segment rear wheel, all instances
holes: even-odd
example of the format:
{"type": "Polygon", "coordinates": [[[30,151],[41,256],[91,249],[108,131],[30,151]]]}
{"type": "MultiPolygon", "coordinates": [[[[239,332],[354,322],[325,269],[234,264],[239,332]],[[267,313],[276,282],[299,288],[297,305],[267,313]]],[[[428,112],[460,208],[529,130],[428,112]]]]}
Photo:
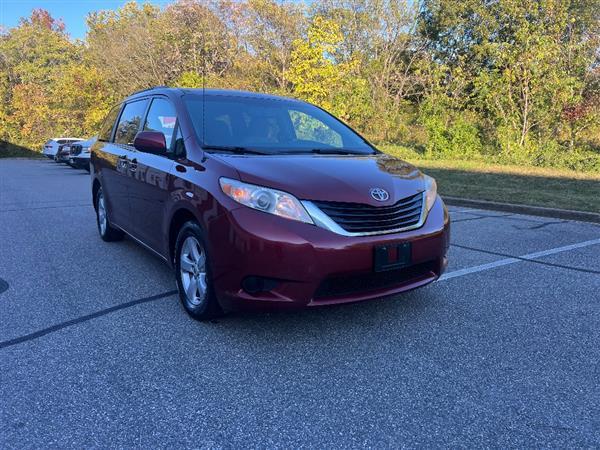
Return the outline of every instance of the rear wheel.
{"type": "Polygon", "coordinates": [[[188,314],[198,320],[207,320],[221,315],[222,311],[217,301],[211,277],[210,260],[201,228],[194,222],[186,222],[179,232],[176,243],[175,254],[175,272],[180,299],[188,314]]]}
{"type": "Polygon", "coordinates": [[[122,240],[124,233],[120,230],[111,226],[108,218],[105,200],[101,186],[96,195],[96,208],[97,224],[100,236],[106,242],[122,240]]]}

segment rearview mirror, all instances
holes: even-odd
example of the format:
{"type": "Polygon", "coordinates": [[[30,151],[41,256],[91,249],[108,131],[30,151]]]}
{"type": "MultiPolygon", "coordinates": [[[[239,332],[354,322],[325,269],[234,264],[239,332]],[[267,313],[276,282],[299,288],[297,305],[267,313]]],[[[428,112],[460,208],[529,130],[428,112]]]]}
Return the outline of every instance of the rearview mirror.
{"type": "Polygon", "coordinates": [[[153,131],[142,131],[137,133],[134,140],[133,144],[136,149],[140,151],[155,154],[161,155],[167,152],[165,135],[161,132],[153,131]]]}

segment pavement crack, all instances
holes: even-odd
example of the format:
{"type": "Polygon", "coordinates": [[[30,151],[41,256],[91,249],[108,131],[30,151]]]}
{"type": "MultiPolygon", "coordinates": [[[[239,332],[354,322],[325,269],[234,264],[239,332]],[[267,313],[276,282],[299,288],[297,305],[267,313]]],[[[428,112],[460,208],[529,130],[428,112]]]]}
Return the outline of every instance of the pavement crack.
{"type": "Polygon", "coordinates": [[[151,296],[138,299],[117,305],[89,314],[51,326],[41,330],[22,336],[1,342],[0,343],[0,350],[12,346],[25,342],[30,341],[66,328],[72,326],[101,317],[112,313],[121,310],[137,305],[150,302],[172,296],[177,293],[176,289],[151,296]]]}
{"type": "MultiPolygon", "coordinates": [[[[513,214],[507,214],[503,215],[478,215],[475,217],[471,217],[460,219],[461,218],[453,220],[452,219],[452,223],[457,223],[461,222],[478,220],[492,218],[503,218],[513,216],[513,214]]],[[[473,213],[468,213],[471,214],[473,213]]]]}
{"type": "Polygon", "coordinates": [[[514,225],[512,226],[515,228],[521,230],[533,230],[540,229],[549,225],[557,224],[561,224],[565,222],[563,221],[554,221],[552,222],[544,222],[537,225],[535,225],[528,227],[522,227],[514,225]]]}

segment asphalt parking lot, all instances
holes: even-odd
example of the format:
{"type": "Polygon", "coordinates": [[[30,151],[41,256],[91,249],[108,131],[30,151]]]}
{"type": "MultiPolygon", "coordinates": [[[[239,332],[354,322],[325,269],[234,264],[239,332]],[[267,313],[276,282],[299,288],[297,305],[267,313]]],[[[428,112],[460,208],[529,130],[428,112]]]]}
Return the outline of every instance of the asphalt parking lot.
{"type": "Polygon", "coordinates": [[[390,299],[290,313],[232,315],[211,323],[199,323],[187,317],[174,294],[175,284],[170,270],[156,257],[130,240],[106,244],[97,236],[88,173],[41,160],[0,160],[0,277],[8,286],[0,282],[0,448],[62,447],[375,447],[420,446],[467,447],[600,447],[600,227],[592,224],[452,207],[453,231],[449,270],[443,279],[419,290],[390,299]]]}

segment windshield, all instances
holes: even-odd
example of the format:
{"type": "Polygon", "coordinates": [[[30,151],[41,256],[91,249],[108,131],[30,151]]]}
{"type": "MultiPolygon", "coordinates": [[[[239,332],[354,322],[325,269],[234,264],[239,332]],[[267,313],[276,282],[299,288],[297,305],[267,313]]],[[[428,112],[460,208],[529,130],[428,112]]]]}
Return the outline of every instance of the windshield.
{"type": "Polygon", "coordinates": [[[300,102],[266,98],[207,95],[204,106],[202,96],[185,96],[185,101],[197,135],[204,148],[210,151],[234,151],[238,153],[251,153],[272,154],[293,153],[374,154],[374,149],[352,130],[329,114],[314,106],[300,102]],[[205,114],[203,121],[203,110],[205,114]]]}

